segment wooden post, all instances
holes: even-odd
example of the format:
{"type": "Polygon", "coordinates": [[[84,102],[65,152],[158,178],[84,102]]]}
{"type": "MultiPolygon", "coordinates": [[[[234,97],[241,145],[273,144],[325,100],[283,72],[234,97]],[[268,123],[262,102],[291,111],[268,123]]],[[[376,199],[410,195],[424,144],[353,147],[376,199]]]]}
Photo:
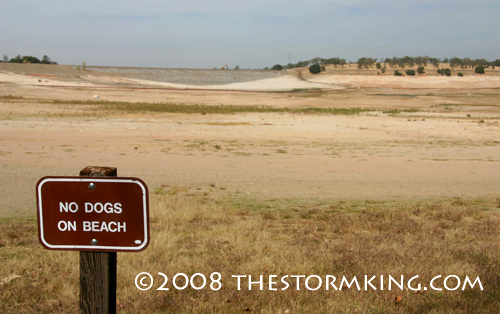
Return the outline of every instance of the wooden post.
{"type": "MultiPolygon", "coordinates": [[[[117,268],[117,252],[90,252],[80,251],[80,314],[116,314],[116,290],[117,268]]],[[[99,177],[106,176],[117,176],[117,169],[109,167],[86,167],[80,171],[80,176],[95,176],[99,177]]]]}

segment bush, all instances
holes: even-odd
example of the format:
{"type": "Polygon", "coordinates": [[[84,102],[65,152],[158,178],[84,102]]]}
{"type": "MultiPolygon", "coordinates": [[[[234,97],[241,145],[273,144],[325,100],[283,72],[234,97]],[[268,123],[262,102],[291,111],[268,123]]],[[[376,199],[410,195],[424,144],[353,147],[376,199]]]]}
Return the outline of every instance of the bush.
{"type": "Polygon", "coordinates": [[[463,77],[464,75],[461,71],[460,73],[459,71],[458,76],[463,77]]]}
{"type": "Polygon", "coordinates": [[[281,64],[277,64],[275,65],[270,69],[273,70],[283,70],[283,66],[279,65],[281,64]]]}
{"type": "Polygon", "coordinates": [[[446,68],[441,68],[443,69],[439,69],[438,68],[437,73],[443,75],[451,76],[451,70],[448,68],[444,69],[446,68]]]}
{"type": "Polygon", "coordinates": [[[315,65],[311,65],[309,68],[310,73],[315,74],[316,74],[321,72],[321,68],[319,64],[313,64],[315,65]]]}
{"type": "Polygon", "coordinates": [[[403,74],[397,70],[395,70],[394,75],[395,76],[403,76],[403,74]]]}
{"type": "Polygon", "coordinates": [[[417,68],[417,72],[420,74],[424,74],[425,72],[425,67],[421,66],[417,68]]]}
{"type": "Polygon", "coordinates": [[[410,69],[406,71],[406,74],[409,76],[415,76],[415,71],[414,70],[410,70],[410,69]]]}
{"type": "Polygon", "coordinates": [[[475,73],[479,74],[483,74],[485,73],[485,69],[484,66],[480,65],[475,68],[475,73]]]}

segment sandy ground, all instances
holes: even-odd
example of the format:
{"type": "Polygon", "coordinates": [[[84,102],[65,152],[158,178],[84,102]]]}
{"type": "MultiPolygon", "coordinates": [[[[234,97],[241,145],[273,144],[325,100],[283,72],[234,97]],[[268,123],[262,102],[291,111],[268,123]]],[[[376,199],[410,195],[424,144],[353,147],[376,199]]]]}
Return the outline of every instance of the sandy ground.
{"type": "MultiPolygon", "coordinates": [[[[149,82],[117,77],[90,76],[85,78],[40,77],[2,72],[0,76],[0,95],[23,96],[33,101],[0,101],[0,168],[4,177],[0,182],[0,218],[15,217],[36,217],[35,184],[41,177],[49,175],[77,175],[79,170],[89,165],[117,167],[119,176],[134,176],[145,180],[152,192],[163,185],[166,190],[175,189],[182,193],[250,197],[265,200],[303,198],[328,201],[332,199],[397,199],[500,196],[500,177],[500,98],[492,90],[461,89],[459,98],[456,91],[436,90],[444,86],[439,82],[425,89],[408,79],[411,89],[390,89],[384,80],[369,88],[357,83],[368,78],[348,77],[320,77],[312,82],[286,76],[251,82],[209,87],[179,86],[167,83],[149,82]],[[374,108],[373,112],[355,116],[276,113],[254,113],[215,115],[158,113],[134,115],[120,114],[97,116],[87,107],[42,103],[36,99],[58,99],[201,103],[216,105],[245,105],[285,107],[374,108]],[[276,91],[318,87],[330,90],[322,94],[259,92],[252,91],[276,91]],[[417,108],[420,112],[391,115],[376,110],[417,108]]],[[[483,87],[500,87],[496,78],[482,80],[483,87]]],[[[367,79],[373,84],[377,82],[375,77],[367,79]]],[[[453,79],[448,84],[457,85],[453,79]]]]}

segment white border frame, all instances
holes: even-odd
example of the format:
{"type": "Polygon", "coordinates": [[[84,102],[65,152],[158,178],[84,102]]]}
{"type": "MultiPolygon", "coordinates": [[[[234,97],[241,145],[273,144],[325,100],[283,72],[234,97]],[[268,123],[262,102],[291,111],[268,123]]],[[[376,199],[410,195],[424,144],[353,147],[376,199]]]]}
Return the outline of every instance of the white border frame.
{"type": "Polygon", "coordinates": [[[92,251],[98,250],[101,251],[141,251],[149,244],[148,225],[148,212],[147,187],[142,180],[135,178],[124,178],[102,177],[46,177],[41,179],[37,185],[38,206],[40,239],[47,248],[63,250],[77,250],[82,249],[92,251]],[[93,182],[97,183],[99,181],[103,182],[126,183],[138,184],[142,190],[143,202],[144,237],[144,241],[140,246],[136,247],[112,246],[86,245],[52,245],[47,242],[44,237],[43,220],[42,195],[41,190],[44,183],[51,182],[93,182]]]}

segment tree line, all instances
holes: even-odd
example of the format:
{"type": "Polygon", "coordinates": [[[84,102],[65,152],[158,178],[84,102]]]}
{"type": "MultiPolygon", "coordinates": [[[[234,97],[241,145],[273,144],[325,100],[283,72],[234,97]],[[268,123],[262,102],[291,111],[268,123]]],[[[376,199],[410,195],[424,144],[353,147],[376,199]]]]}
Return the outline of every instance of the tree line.
{"type": "Polygon", "coordinates": [[[15,57],[10,59],[9,60],[8,55],[3,55],[3,59],[0,62],[13,63],[24,63],[45,64],[58,64],[57,62],[53,61],[46,55],[43,56],[42,60],[32,56],[24,56],[18,55],[15,57]]]}
{"type": "MultiPolygon", "coordinates": [[[[277,64],[272,67],[271,66],[271,70],[276,70],[291,69],[295,68],[304,67],[317,64],[321,66],[321,65],[325,66],[326,65],[334,65],[335,67],[340,66],[344,69],[344,66],[348,64],[352,64],[351,60],[350,62],[346,61],[346,59],[336,57],[327,59],[317,57],[307,61],[300,61],[294,64],[292,63],[287,63],[289,64],[282,66],[284,65],[277,64]]],[[[264,68],[266,70],[270,68],[264,68]]]]}
{"type": "MultiPolygon", "coordinates": [[[[359,58],[356,62],[358,69],[368,69],[371,67],[375,67],[378,69],[387,69],[388,66],[392,68],[398,68],[413,67],[416,65],[426,67],[428,64],[438,68],[440,63],[449,63],[451,68],[472,69],[481,66],[487,68],[491,67],[493,70],[496,66],[500,66],[500,59],[496,59],[495,61],[489,61],[485,59],[476,59],[452,57],[451,59],[447,58],[442,59],[425,56],[416,56],[418,57],[404,56],[406,57],[380,58],[375,58],[365,57],[359,58]]],[[[328,59],[316,57],[310,60],[304,61],[300,61],[294,64],[290,63],[284,66],[279,64],[274,65],[270,70],[276,70],[291,69],[301,67],[311,66],[316,64],[322,66],[331,65],[344,67],[346,65],[351,66],[354,62],[338,57],[328,59]]]]}

